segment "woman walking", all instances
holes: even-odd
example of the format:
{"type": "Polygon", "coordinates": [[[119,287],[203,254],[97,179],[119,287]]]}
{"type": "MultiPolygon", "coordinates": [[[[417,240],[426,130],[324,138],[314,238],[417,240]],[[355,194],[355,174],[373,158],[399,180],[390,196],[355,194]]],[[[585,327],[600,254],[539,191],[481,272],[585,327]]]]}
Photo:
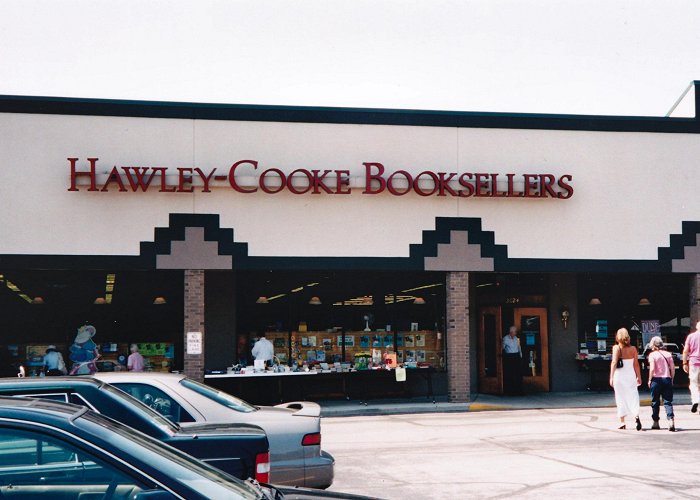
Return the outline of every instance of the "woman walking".
{"type": "Polygon", "coordinates": [[[668,430],[675,433],[675,427],[673,407],[673,379],[675,372],[675,368],[672,355],[663,349],[663,341],[658,335],[651,339],[649,345],[652,350],[648,357],[649,363],[649,385],[651,396],[652,420],[653,420],[652,429],[660,429],[659,421],[660,405],[660,399],[663,398],[667,418],[669,425],[668,430]]]}
{"type": "Polygon", "coordinates": [[[626,328],[620,328],[616,334],[616,344],[613,348],[610,372],[610,386],[614,388],[617,411],[617,415],[620,421],[619,429],[626,429],[625,417],[632,415],[635,419],[637,431],[643,429],[639,418],[640,404],[638,388],[641,383],[641,374],[638,359],[637,349],[631,345],[629,333],[626,328]]]}

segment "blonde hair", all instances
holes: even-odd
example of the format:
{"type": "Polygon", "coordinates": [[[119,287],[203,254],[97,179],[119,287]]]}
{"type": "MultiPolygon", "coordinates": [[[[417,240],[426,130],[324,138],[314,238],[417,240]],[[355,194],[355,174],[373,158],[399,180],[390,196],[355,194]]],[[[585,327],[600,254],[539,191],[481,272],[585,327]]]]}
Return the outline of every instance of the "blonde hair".
{"type": "Polygon", "coordinates": [[[630,346],[631,342],[628,330],[625,328],[621,328],[617,330],[615,339],[617,343],[623,346],[630,346]]]}

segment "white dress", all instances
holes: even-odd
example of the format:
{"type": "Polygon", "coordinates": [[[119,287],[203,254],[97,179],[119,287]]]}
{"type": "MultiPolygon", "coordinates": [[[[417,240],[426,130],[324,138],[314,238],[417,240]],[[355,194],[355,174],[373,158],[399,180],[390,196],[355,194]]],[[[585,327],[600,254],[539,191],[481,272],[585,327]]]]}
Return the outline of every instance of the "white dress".
{"type": "Polygon", "coordinates": [[[634,368],[634,359],[623,359],[623,367],[614,369],[613,382],[618,417],[629,416],[635,417],[639,416],[640,404],[636,374],[634,368]]]}

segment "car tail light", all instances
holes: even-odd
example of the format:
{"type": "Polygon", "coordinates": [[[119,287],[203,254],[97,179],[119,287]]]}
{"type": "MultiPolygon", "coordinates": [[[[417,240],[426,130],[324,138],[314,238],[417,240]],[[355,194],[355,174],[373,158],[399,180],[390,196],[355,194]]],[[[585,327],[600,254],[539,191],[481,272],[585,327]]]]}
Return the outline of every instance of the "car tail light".
{"type": "Polygon", "coordinates": [[[265,453],[261,453],[256,455],[256,459],[255,478],[259,483],[269,483],[270,463],[270,458],[269,451],[265,453]]]}
{"type": "Polygon", "coordinates": [[[321,433],[319,432],[320,433],[315,433],[307,434],[303,437],[302,441],[302,445],[305,446],[316,445],[320,445],[321,443],[321,433]]]}

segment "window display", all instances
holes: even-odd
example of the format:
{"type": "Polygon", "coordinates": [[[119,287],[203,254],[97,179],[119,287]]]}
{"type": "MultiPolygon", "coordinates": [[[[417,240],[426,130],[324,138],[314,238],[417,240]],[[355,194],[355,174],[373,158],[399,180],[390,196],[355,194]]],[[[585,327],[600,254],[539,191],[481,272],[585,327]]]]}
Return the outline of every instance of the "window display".
{"type": "Polygon", "coordinates": [[[404,363],[408,366],[427,366],[439,369],[444,369],[444,338],[435,331],[421,330],[408,335],[404,332],[380,332],[370,336],[363,331],[338,333],[334,331],[328,332],[315,331],[299,332],[282,332],[268,331],[265,336],[274,344],[275,361],[279,364],[288,364],[292,366],[314,368],[321,364],[350,363],[351,367],[371,367],[386,366],[386,359],[391,360],[390,367],[404,363]],[[377,361],[374,361],[373,353],[377,353],[377,361]]]}

